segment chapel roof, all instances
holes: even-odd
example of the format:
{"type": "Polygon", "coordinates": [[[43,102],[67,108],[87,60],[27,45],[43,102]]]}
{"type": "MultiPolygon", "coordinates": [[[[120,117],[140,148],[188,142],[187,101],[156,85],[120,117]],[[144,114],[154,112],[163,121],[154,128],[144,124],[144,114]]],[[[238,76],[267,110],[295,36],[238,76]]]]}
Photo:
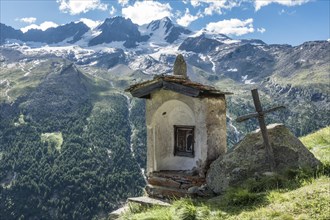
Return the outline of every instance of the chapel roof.
{"type": "Polygon", "coordinates": [[[222,97],[225,95],[230,95],[234,93],[221,91],[211,86],[191,81],[187,78],[182,76],[174,75],[157,75],[151,80],[150,80],[132,85],[124,91],[130,92],[133,97],[144,98],[150,98],[150,94],[155,91],[162,89],[169,90],[189,96],[194,97],[222,97]]]}

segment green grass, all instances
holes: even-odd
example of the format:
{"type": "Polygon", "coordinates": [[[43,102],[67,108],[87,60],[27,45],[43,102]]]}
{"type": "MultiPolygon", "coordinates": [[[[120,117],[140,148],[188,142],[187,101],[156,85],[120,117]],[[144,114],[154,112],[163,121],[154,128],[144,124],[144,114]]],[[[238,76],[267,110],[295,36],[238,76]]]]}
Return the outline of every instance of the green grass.
{"type": "Polygon", "coordinates": [[[283,85],[292,84],[292,86],[297,87],[302,87],[304,88],[313,86],[312,87],[320,89],[323,91],[328,91],[329,87],[329,73],[330,69],[328,64],[321,64],[312,68],[302,69],[290,74],[291,75],[284,77],[280,75],[283,74],[279,72],[275,73],[272,77],[276,80],[276,82],[281,84],[283,85]]]}
{"type": "Polygon", "coordinates": [[[41,134],[41,141],[44,142],[48,143],[52,146],[58,151],[61,151],[61,149],[63,142],[63,137],[61,132],[54,132],[52,133],[45,133],[41,134]]]}
{"type": "Polygon", "coordinates": [[[330,164],[330,126],[329,126],[309,135],[305,136],[301,138],[300,139],[307,148],[321,161],[325,164],[330,164]]]}
{"type": "MultiPolygon", "coordinates": [[[[233,188],[229,190],[223,195],[207,200],[200,199],[196,200],[186,199],[181,199],[174,201],[172,207],[155,207],[147,208],[143,207],[131,209],[122,216],[121,219],[156,220],[198,220],[235,219],[239,220],[244,219],[278,219],[285,220],[302,219],[313,219],[317,220],[322,219],[330,219],[330,182],[329,173],[324,171],[312,172],[306,168],[299,170],[288,170],[284,175],[280,176],[267,177],[258,181],[249,180],[239,188],[233,188]]],[[[313,154],[328,168],[330,158],[330,126],[300,139],[313,154]]]]}
{"type": "Polygon", "coordinates": [[[300,138],[300,139],[305,146],[310,150],[322,147],[329,147],[330,145],[330,126],[325,128],[324,128],[306,136],[300,138]]]}

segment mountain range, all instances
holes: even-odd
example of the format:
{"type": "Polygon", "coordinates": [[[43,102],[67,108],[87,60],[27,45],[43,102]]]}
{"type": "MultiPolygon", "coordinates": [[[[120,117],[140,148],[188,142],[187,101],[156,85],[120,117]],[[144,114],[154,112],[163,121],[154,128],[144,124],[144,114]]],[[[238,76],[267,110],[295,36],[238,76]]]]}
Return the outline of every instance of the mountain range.
{"type": "Polygon", "coordinates": [[[234,122],[237,116],[255,111],[250,90],[258,87],[262,104],[265,108],[283,104],[287,109],[266,116],[267,123],[285,123],[298,137],[330,124],[329,108],[330,41],[310,41],[297,46],[269,44],[257,39],[233,39],[226,35],[210,33],[205,30],[193,31],[175,24],[168,17],[140,26],[123,17],[109,18],[93,27],[83,21],[73,22],[43,31],[35,29],[24,32],[0,23],[0,200],[5,202],[0,205],[4,219],[19,219],[19,209],[27,217],[62,219],[102,217],[110,210],[115,208],[129,196],[140,195],[144,184],[144,172],[146,157],[146,133],[144,112],[145,104],[143,100],[134,99],[124,91],[129,85],[149,79],[158,74],[172,74],[176,55],[182,53],[187,63],[189,79],[214,86],[221,90],[235,93],[227,98],[227,127],[229,148],[239,141],[246,133],[258,128],[257,120],[241,123],[234,122]],[[27,192],[33,195],[28,206],[19,199],[27,192]],[[40,178],[34,177],[40,171],[40,178]]]}

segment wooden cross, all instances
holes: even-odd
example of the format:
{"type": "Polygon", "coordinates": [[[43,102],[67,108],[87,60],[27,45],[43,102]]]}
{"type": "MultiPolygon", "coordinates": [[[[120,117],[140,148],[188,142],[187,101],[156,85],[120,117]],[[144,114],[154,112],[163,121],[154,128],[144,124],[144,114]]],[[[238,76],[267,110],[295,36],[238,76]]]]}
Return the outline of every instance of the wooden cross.
{"type": "Polygon", "coordinates": [[[273,173],[275,167],[275,163],[273,151],[271,147],[269,142],[267,130],[264,118],[265,114],[268,113],[275,111],[282,108],[286,108],[284,106],[280,106],[264,110],[262,108],[257,89],[252,89],[254,90],[251,90],[255,108],[257,112],[241,116],[236,119],[237,122],[241,122],[252,118],[258,118],[260,128],[264,142],[265,147],[266,151],[266,158],[270,165],[270,169],[273,173]]]}

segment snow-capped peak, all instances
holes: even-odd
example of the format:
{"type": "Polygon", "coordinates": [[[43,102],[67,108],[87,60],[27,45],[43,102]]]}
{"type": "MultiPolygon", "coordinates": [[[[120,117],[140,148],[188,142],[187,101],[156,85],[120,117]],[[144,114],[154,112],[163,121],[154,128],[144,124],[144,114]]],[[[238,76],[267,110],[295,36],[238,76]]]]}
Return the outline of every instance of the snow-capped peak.
{"type": "Polygon", "coordinates": [[[167,17],[157,20],[155,20],[150,23],[139,27],[139,31],[143,34],[145,34],[150,36],[150,41],[153,42],[160,42],[173,43],[177,40],[179,39],[182,34],[186,35],[191,33],[191,31],[173,23],[171,19],[167,17]]]}
{"type": "Polygon", "coordinates": [[[87,18],[81,18],[80,20],[75,22],[76,23],[82,22],[91,29],[94,29],[102,23],[102,21],[97,21],[99,20],[95,21],[87,18]]]}
{"type": "Polygon", "coordinates": [[[205,29],[202,29],[192,34],[190,37],[199,37],[204,36],[206,38],[216,40],[222,42],[231,41],[233,40],[229,37],[223,34],[215,34],[211,32],[210,32],[204,28],[205,29]]]}

